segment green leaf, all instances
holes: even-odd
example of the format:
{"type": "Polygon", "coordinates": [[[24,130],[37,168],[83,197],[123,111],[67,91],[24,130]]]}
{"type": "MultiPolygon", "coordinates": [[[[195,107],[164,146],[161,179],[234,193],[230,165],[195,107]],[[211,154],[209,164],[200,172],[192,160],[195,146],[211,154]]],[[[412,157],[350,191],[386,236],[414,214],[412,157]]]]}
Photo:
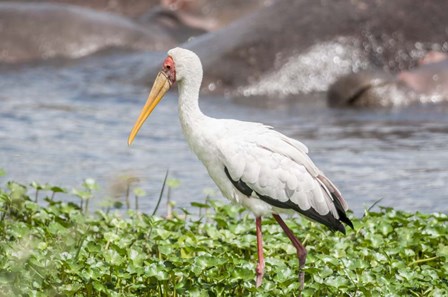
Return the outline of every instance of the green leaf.
{"type": "Polygon", "coordinates": [[[83,200],[86,200],[91,199],[92,195],[92,193],[88,191],[84,191],[76,189],[72,189],[72,194],[78,197],[83,200]]]}
{"type": "Polygon", "coordinates": [[[104,257],[105,261],[112,265],[116,266],[120,266],[126,260],[114,249],[109,249],[104,252],[104,257]]]}
{"type": "Polygon", "coordinates": [[[24,185],[14,182],[9,182],[8,181],[7,186],[10,191],[10,196],[13,201],[16,200],[22,200],[27,198],[26,194],[27,190],[27,189],[24,185]]]}
{"type": "Polygon", "coordinates": [[[165,270],[165,269],[164,265],[162,265],[155,263],[153,263],[145,267],[145,274],[150,277],[154,277],[158,280],[160,281],[169,279],[168,278],[168,274],[165,270]]]}
{"type": "Polygon", "coordinates": [[[32,181],[34,182],[31,182],[30,186],[36,189],[36,190],[40,190],[44,189],[44,186],[40,184],[36,183],[38,182],[32,181]]]}
{"type": "Polygon", "coordinates": [[[208,204],[196,202],[192,202],[190,203],[192,207],[203,208],[210,208],[210,206],[208,204]]]}
{"type": "Polygon", "coordinates": [[[120,238],[118,235],[113,232],[106,232],[105,234],[104,232],[104,237],[107,242],[111,242],[113,243],[117,242],[120,238]]]}
{"type": "Polygon", "coordinates": [[[50,189],[52,192],[57,193],[67,193],[67,190],[61,187],[55,186],[51,186],[50,189]]]}
{"type": "Polygon", "coordinates": [[[438,245],[437,253],[436,251],[437,256],[441,257],[445,257],[448,261],[448,245],[446,245],[442,243],[438,245]]]}

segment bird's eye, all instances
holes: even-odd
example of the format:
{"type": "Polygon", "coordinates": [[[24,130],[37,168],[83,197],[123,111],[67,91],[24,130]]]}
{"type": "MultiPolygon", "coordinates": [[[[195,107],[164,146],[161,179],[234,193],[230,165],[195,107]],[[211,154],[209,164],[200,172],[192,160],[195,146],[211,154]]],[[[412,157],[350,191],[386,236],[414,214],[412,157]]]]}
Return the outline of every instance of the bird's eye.
{"type": "Polygon", "coordinates": [[[172,68],[171,67],[168,63],[168,65],[166,65],[166,67],[168,70],[172,68]]]}

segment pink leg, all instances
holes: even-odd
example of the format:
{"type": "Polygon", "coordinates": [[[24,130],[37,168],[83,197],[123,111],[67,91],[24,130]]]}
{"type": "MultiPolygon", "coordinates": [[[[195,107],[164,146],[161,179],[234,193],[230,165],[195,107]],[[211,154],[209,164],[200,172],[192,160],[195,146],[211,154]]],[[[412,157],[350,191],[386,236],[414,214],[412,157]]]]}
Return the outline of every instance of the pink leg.
{"type": "Polygon", "coordinates": [[[262,231],[261,228],[261,217],[256,217],[256,233],[257,243],[258,259],[258,263],[256,269],[256,287],[260,287],[264,273],[265,262],[264,264],[263,249],[262,231]]]}
{"type": "Polygon", "coordinates": [[[295,236],[282,219],[279,215],[275,214],[273,214],[273,216],[280,225],[290,240],[297,251],[297,256],[299,260],[299,273],[300,289],[303,290],[304,284],[304,273],[303,269],[306,261],[307,252],[305,248],[295,236]]]}

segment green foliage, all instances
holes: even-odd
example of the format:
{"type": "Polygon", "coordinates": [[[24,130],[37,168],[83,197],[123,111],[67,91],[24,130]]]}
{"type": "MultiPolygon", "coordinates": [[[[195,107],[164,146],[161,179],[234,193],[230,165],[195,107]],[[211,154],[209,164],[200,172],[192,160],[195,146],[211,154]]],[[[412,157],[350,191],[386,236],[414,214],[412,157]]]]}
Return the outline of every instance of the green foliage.
{"type": "MultiPolygon", "coordinates": [[[[0,189],[0,291],[3,296],[299,296],[298,265],[294,249],[278,225],[270,218],[263,219],[266,265],[265,277],[261,287],[255,289],[256,243],[254,218],[240,207],[212,201],[192,204],[200,209],[215,209],[204,217],[190,216],[187,222],[175,215],[171,220],[130,211],[124,215],[119,213],[109,214],[100,211],[92,215],[86,214],[78,205],[53,201],[47,197],[45,207],[33,202],[28,195],[26,186],[13,182],[8,182],[5,189],[0,189]]],[[[448,217],[444,214],[412,214],[385,208],[378,212],[367,212],[362,219],[352,218],[356,231],[348,230],[346,236],[328,231],[322,226],[306,221],[297,224],[297,218],[285,220],[291,228],[305,243],[308,250],[304,296],[444,296],[448,290],[448,217]]],[[[91,194],[96,188],[95,183],[86,183],[83,190],[91,194]]],[[[75,192],[78,197],[85,195],[75,192]]]]}

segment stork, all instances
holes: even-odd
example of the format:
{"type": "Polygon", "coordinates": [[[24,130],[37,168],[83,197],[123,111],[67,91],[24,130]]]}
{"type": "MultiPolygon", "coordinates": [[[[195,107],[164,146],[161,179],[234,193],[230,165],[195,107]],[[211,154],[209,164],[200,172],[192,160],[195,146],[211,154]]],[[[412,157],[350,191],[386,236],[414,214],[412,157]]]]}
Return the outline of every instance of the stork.
{"type": "Polygon", "coordinates": [[[259,123],[239,121],[231,119],[217,119],[204,115],[199,108],[198,99],[203,73],[201,61],[197,55],[190,50],[179,48],[168,50],[168,57],[164,60],[162,69],[158,74],[145,104],[128,138],[128,145],[131,145],[143,123],[173,84],[177,83],[179,92],[178,111],[183,133],[191,149],[203,163],[211,177],[225,197],[244,206],[254,213],[256,218],[256,233],[258,256],[258,262],[256,268],[256,286],[261,286],[264,270],[263,244],[261,225],[263,216],[272,214],[296,249],[299,262],[299,274],[300,288],[303,289],[304,281],[304,268],[307,252],[305,248],[285,223],[279,214],[295,211],[312,220],[323,224],[332,230],[345,233],[344,223],[353,228],[352,223],[346,214],[348,206],[338,189],[316,166],[308,156],[308,150],[305,145],[274,130],[269,126],[259,123]]]}

